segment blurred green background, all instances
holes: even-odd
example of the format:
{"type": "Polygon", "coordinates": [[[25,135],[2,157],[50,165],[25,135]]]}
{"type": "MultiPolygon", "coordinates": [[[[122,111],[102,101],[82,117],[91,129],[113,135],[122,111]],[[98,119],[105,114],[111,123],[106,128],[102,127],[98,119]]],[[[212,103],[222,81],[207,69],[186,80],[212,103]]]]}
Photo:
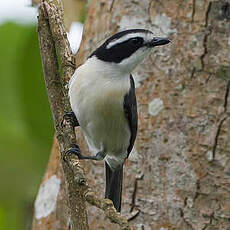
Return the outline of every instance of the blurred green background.
{"type": "Polygon", "coordinates": [[[43,175],[52,145],[54,131],[44,83],[36,29],[36,25],[21,25],[8,22],[0,25],[0,109],[0,189],[0,230],[24,230],[30,228],[32,217],[33,203],[43,175]]]}

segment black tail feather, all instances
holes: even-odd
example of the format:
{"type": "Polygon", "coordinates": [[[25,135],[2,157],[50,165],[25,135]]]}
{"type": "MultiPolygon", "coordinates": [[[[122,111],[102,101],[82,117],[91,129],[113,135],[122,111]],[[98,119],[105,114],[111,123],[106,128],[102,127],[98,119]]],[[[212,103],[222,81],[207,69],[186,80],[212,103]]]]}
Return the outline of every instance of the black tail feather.
{"type": "Polygon", "coordinates": [[[105,161],[106,175],[106,183],[105,198],[107,198],[113,201],[114,206],[119,213],[121,210],[122,189],[123,173],[123,164],[122,167],[118,170],[114,170],[116,171],[111,170],[108,164],[105,161]]]}

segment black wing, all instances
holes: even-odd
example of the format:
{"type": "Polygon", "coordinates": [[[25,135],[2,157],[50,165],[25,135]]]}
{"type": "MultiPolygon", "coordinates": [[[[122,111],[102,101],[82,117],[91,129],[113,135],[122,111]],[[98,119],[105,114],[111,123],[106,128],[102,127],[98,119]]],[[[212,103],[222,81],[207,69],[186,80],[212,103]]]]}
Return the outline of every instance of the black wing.
{"type": "Polygon", "coordinates": [[[130,143],[128,148],[127,151],[128,152],[127,159],[132,149],[136,138],[137,132],[138,119],[137,108],[136,98],[135,89],[135,84],[132,75],[130,75],[130,84],[131,86],[129,92],[125,95],[124,100],[124,107],[125,115],[128,121],[131,133],[130,143]]]}

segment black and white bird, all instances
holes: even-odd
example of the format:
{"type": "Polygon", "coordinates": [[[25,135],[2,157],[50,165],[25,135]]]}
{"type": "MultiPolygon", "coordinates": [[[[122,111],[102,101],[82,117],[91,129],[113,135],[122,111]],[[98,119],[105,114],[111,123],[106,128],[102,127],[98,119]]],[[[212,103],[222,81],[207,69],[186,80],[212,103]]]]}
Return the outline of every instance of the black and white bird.
{"type": "Polygon", "coordinates": [[[69,150],[68,153],[75,152],[80,159],[84,159],[105,160],[106,174],[106,186],[105,197],[112,200],[117,211],[121,210],[122,179],[123,175],[123,166],[124,162],[128,157],[133,147],[136,138],[138,119],[134,80],[131,73],[135,68],[149,53],[153,47],[167,44],[171,41],[167,38],[154,37],[153,32],[143,29],[133,29],[120,32],[114,35],[108,39],[88,57],[84,64],[77,68],[69,83],[69,94],[71,107],[76,118],[76,125],[80,125],[88,144],[90,150],[95,156],[83,156],[77,147],[69,150]]]}

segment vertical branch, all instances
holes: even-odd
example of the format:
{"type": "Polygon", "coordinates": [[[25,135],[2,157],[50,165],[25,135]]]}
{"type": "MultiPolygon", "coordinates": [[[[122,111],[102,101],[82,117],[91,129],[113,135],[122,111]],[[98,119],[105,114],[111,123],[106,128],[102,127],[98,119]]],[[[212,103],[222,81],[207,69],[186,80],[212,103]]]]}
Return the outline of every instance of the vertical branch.
{"type": "Polygon", "coordinates": [[[56,131],[60,152],[62,156],[62,165],[67,183],[68,191],[67,197],[68,197],[70,212],[70,219],[71,229],[88,230],[88,224],[86,208],[85,204],[84,193],[87,187],[86,184],[83,170],[80,166],[78,159],[73,155],[69,155],[64,159],[64,153],[76,142],[76,137],[70,121],[62,122],[65,111],[65,108],[70,108],[68,101],[66,98],[62,84],[59,72],[57,55],[56,51],[58,50],[60,56],[63,74],[65,77],[69,77],[73,74],[74,66],[71,62],[72,56],[66,36],[62,20],[61,12],[61,8],[56,7],[51,1],[47,2],[42,1],[39,9],[38,26],[39,41],[46,86],[56,131]]]}
{"type": "Polygon", "coordinates": [[[106,217],[110,219],[110,221],[119,225],[121,230],[131,230],[131,229],[126,218],[122,217],[115,209],[111,201],[107,199],[98,199],[88,186],[85,179],[84,172],[79,163],[79,160],[73,155],[66,156],[65,153],[76,141],[75,133],[70,121],[67,120],[63,122],[63,118],[65,111],[69,111],[70,105],[67,96],[66,88],[64,86],[74,72],[75,67],[66,34],[63,24],[62,9],[59,0],[57,2],[59,6],[54,4],[52,0],[42,1],[42,2],[39,8],[38,27],[39,43],[47,92],[50,104],[56,131],[59,148],[62,158],[62,165],[68,189],[68,195],[67,193],[70,211],[70,219],[71,229],[76,230],[85,230],[89,229],[88,224],[85,200],[90,204],[104,211],[106,217]],[[62,85],[62,80],[60,76],[58,62],[57,51],[60,57],[60,62],[64,80],[66,82],[62,85]]]}

